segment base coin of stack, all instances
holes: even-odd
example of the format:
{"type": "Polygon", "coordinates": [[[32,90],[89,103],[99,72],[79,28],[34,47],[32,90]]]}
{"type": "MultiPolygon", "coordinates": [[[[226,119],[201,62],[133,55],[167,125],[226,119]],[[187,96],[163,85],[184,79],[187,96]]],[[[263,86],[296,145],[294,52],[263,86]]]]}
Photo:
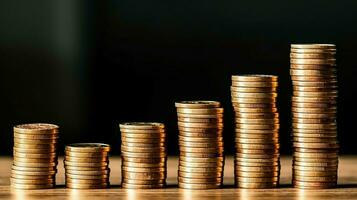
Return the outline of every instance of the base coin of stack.
{"type": "Polygon", "coordinates": [[[65,183],[67,188],[76,189],[95,189],[106,188],[110,186],[109,179],[110,174],[109,161],[109,157],[110,147],[108,144],[96,143],[76,143],[65,146],[65,157],[64,161],[65,173],[65,183]]]}
{"type": "Polygon", "coordinates": [[[276,105],[278,77],[271,75],[232,75],[231,95],[232,103],[235,114],[235,147],[236,149],[234,165],[235,171],[235,181],[236,187],[243,188],[272,188],[277,187],[279,183],[280,167],[279,142],[279,120],[278,111],[276,105]]]}
{"type": "Polygon", "coordinates": [[[179,188],[190,189],[212,189],[221,188],[223,181],[224,157],[223,128],[223,108],[221,108],[220,102],[212,101],[184,101],[175,103],[178,118],[179,140],[179,147],[180,153],[178,171],[178,184],[179,188]]]}
{"type": "Polygon", "coordinates": [[[39,123],[29,124],[18,125],[14,127],[14,137],[13,158],[13,162],[10,181],[13,188],[20,189],[46,189],[55,187],[55,178],[57,171],[57,155],[56,151],[59,134],[59,129],[58,125],[39,123]]]}
{"type": "Polygon", "coordinates": [[[336,62],[335,58],[336,48],[334,44],[292,44],[290,56],[291,65],[290,72],[293,86],[292,109],[292,127],[293,149],[293,185],[298,188],[317,189],[336,187],[337,183],[338,153],[339,145],[337,139],[337,125],[336,121],[337,105],[337,85],[336,62]]]}
{"type": "Polygon", "coordinates": [[[166,145],[166,136],[164,124],[152,122],[134,122],[130,123],[124,123],[119,125],[121,134],[121,139],[122,175],[122,187],[129,189],[148,189],[161,188],[165,187],[167,174],[166,167],[167,158],[166,145]]]}

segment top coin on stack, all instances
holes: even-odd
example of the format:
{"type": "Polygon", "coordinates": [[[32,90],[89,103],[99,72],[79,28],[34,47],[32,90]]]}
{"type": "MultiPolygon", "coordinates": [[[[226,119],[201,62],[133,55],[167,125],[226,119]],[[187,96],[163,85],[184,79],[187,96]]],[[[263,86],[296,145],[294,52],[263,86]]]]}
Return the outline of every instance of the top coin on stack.
{"type": "Polygon", "coordinates": [[[236,134],[235,143],[236,150],[235,159],[235,182],[237,187],[244,188],[269,188],[276,187],[279,182],[280,169],[279,140],[279,118],[276,103],[278,80],[278,76],[266,75],[237,75],[232,77],[231,95],[233,107],[235,112],[235,130],[236,134]]]}
{"type": "Polygon", "coordinates": [[[40,123],[36,123],[32,124],[25,124],[14,126],[14,138],[13,157],[14,155],[10,181],[13,188],[20,189],[42,189],[53,188],[55,185],[55,176],[57,172],[57,146],[59,134],[59,128],[57,125],[40,123]]]}
{"type": "Polygon", "coordinates": [[[167,158],[165,125],[161,123],[149,122],[134,122],[130,123],[123,123],[119,125],[121,134],[122,176],[122,188],[141,189],[163,188],[166,184],[166,178],[167,174],[166,167],[167,158]]]}
{"type": "Polygon", "coordinates": [[[302,188],[328,188],[336,186],[337,182],[338,152],[339,145],[337,139],[337,125],[336,121],[337,105],[337,75],[335,53],[336,55],[336,47],[332,44],[292,44],[290,57],[291,63],[291,67],[290,72],[293,86],[292,109],[292,134],[294,151],[293,154],[293,183],[295,187],[302,188]]]}
{"type": "Polygon", "coordinates": [[[65,157],[64,161],[65,173],[65,180],[67,188],[78,189],[93,189],[106,188],[110,185],[109,180],[110,172],[109,163],[109,159],[110,145],[106,144],[98,143],[76,143],[65,146],[65,157]]]}
{"type": "Polygon", "coordinates": [[[224,156],[223,154],[224,148],[222,131],[223,133],[223,108],[221,108],[220,102],[214,101],[184,101],[175,103],[177,109],[179,136],[179,146],[180,152],[178,176],[178,184],[180,188],[191,189],[208,189],[221,188],[223,180],[224,156]]]}

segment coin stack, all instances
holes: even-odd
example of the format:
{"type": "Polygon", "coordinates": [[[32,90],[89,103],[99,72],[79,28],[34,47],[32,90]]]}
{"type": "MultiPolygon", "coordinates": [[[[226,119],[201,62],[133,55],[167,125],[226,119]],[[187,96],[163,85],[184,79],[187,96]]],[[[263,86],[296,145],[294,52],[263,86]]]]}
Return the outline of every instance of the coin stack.
{"type": "Polygon", "coordinates": [[[163,123],[145,122],[135,122],[131,123],[124,123],[119,125],[120,129],[122,142],[121,145],[122,169],[122,187],[130,189],[148,189],[161,188],[165,187],[167,174],[166,165],[167,160],[165,127],[163,123]]]}
{"type": "Polygon", "coordinates": [[[235,181],[236,187],[243,188],[272,188],[277,187],[279,183],[280,167],[279,142],[279,120],[278,111],[276,105],[278,77],[271,75],[232,75],[231,95],[232,103],[235,114],[235,145],[236,149],[234,166],[235,168],[235,181]]]}
{"type": "Polygon", "coordinates": [[[110,186],[109,179],[110,173],[109,162],[109,158],[110,146],[106,144],[98,143],[76,143],[65,146],[65,157],[64,161],[65,173],[65,183],[67,188],[76,189],[93,189],[106,188],[110,186]]]}
{"type": "Polygon", "coordinates": [[[184,101],[175,103],[177,109],[179,136],[179,147],[180,153],[178,175],[178,187],[186,189],[212,189],[221,188],[223,181],[224,157],[223,150],[224,152],[223,134],[223,108],[221,108],[220,102],[212,101],[184,101]]]}
{"type": "Polygon", "coordinates": [[[35,123],[37,124],[28,124],[18,125],[14,127],[14,133],[13,162],[10,181],[13,188],[20,189],[46,189],[55,187],[55,178],[57,171],[57,155],[56,151],[59,134],[59,126],[51,124],[35,123]]]}
{"type": "Polygon", "coordinates": [[[336,60],[335,61],[336,47],[332,44],[292,44],[290,56],[291,66],[290,72],[293,86],[292,109],[292,120],[293,156],[293,185],[298,188],[306,188],[315,189],[336,187],[337,183],[338,153],[339,145],[337,139],[337,125],[336,121],[337,103],[337,87],[336,60]]]}

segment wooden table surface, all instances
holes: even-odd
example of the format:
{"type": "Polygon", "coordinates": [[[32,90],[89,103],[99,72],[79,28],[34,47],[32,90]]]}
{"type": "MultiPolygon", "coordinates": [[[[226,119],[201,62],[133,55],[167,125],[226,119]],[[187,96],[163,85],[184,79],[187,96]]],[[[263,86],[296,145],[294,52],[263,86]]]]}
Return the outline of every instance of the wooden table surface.
{"type": "Polygon", "coordinates": [[[281,184],[280,188],[274,189],[261,189],[257,190],[249,189],[238,189],[233,187],[233,161],[231,156],[226,159],[224,185],[224,189],[206,190],[185,190],[177,188],[177,157],[170,157],[168,161],[168,177],[167,181],[169,185],[167,189],[141,190],[128,190],[120,188],[120,157],[110,157],[111,179],[112,188],[108,189],[88,190],[73,190],[64,188],[64,171],[61,157],[59,161],[57,180],[58,185],[56,189],[22,191],[11,189],[9,185],[9,180],[12,158],[8,157],[0,157],[0,199],[80,199],[86,200],[93,199],[154,199],[158,200],[165,199],[183,199],[187,200],[196,199],[213,199],[217,200],[224,199],[245,199],[243,200],[260,199],[296,199],[301,200],[314,199],[357,199],[357,156],[340,156],[338,188],[334,189],[318,190],[301,190],[292,188],[290,184],[291,176],[291,157],[282,157],[281,162],[282,166],[281,173],[281,184]]]}

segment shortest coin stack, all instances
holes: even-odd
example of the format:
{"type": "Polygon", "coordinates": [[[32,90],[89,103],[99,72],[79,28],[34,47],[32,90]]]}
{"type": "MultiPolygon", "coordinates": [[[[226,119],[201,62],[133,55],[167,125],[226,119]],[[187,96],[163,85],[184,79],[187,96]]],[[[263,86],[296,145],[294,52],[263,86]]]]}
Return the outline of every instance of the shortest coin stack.
{"type": "Polygon", "coordinates": [[[179,136],[179,151],[180,149],[178,176],[178,187],[186,189],[216,189],[222,187],[223,180],[224,158],[223,125],[223,108],[221,108],[220,102],[214,101],[183,101],[181,102],[176,102],[175,105],[177,109],[179,136]]]}
{"type": "Polygon", "coordinates": [[[232,76],[232,80],[231,93],[232,103],[235,113],[235,130],[236,134],[235,141],[236,152],[235,157],[235,182],[237,187],[242,188],[272,188],[277,187],[279,183],[280,167],[279,142],[279,120],[278,111],[276,105],[278,77],[271,75],[241,75],[237,76],[232,76]]]}
{"type": "Polygon", "coordinates": [[[18,125],[14,127],[14,133],[13,162],[10,181],[13,188],[20,189],[44,189],[53,188],[55,185],[55,178],[57,171],[57,157],[56,148],[58,137],[59,129],[58,125],[37,123],[38,124],[28,124],[18,125]]]}
{"type": "Polygon", "coordinates": [[[122,177],[122,187],[129,189],[148,189],[161,188],[165,187],[167,174],[166,169],[167,156],[165,138],[166,138],[165,127],[163,123],[145,122],[134,122],[130,123],[119,124],[121,135],[122,177]]]}
{"type": "Polygon", "coordinates": [[[65,170],[65,182],[67,188],[78,189],[93,189],[106,188],[110,185],[109,180],[110,173],[109,162],[109,158],[110,146],[106,144],[96,143],[77,143],[75,144],[67,145],[65,149],[65,158],[64,162],[65,170]]]}

